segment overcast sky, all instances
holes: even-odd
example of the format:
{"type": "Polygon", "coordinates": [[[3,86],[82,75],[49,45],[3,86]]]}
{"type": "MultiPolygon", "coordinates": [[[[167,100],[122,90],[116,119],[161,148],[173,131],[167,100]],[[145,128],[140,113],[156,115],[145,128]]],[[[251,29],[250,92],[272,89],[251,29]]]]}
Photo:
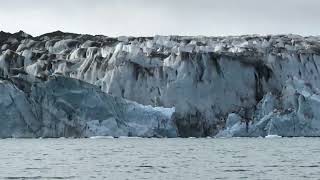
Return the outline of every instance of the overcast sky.
{"type": "Polygon", "coordinates": [[[21,30],[33,35],[38,35],[57,30],[79,33],[96,34],[103,34],[109,36],[130,35],[137,36],[168,35],[224,35],[255,34],[273,34],[292,33],[304,35],[320,35],[320,0],[49,0],[0,0],[0,30],[14,32],[21,30]]]}

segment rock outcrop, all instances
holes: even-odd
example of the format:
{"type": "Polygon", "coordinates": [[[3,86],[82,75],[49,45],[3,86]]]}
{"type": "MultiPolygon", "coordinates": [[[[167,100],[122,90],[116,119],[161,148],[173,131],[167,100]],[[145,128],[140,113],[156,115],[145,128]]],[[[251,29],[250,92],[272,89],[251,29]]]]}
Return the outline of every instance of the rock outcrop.
{"type": "MultiPolygon", "coordinates": [[[[320,60],[320,37],[305,37],[294,35],[258,36],[254,35],[222,37],[192,37],[170,36],[140,37],[124,37],[112,38],[100,35],[96,36],[67,33],[58,31],[34,37],[22,32],[13,34],[0,32],[0,43],[2,54],[0,58],[0,76],[5,78],[14,79],[15,76],[23,74],[46,81],[50,76],[55,75],[63,76],[84,81],[94,85],[105,93],[130,100],[144,105],[161,106],[176,109],[171,119],[178,131],[178,135],[183,137],[194,136],[265,136],[269,134],[277,134],[283,136],[320,136],[320,120],[317,112],[318,94],[320,86],[319,76],[320,60]]],[[[77,115],[85,119],[90,118],[84,111],[77,115]]],[[[42,95],[44,99],[57,94],[46,94],[42,95]]],[[[60,117],[68,117],[69,111],[65,111],[60,117]]],[[[33,89],[25,89],[24,93],[30,91],[32,96],[33,89]]],[[[111,121],[109,127],[113,126],[111,121]]]]}

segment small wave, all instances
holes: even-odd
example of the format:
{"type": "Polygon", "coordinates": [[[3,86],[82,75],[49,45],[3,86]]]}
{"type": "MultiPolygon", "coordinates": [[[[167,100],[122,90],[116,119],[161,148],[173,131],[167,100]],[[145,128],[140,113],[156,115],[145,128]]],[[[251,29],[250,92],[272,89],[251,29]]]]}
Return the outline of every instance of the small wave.
{"type": "Polygon", "coordinates": [[[303,167],[312,168],[319,167],[319,165],[302,165],[297,167],[303,167]]]}
{"type": "Polygon", "coordinates": [[[234,169],[232,170],[224,170],[224,172],[244,172],[249,171],[251,170],[243,169],[234,169]]]}
{"type": "Polygon", "coordinates": [[[49,177],[37,176],[33,176],[31,177],[4,177],[4,179],[72,179],[76,178],[75,176],[59,177],[49,177]]]}

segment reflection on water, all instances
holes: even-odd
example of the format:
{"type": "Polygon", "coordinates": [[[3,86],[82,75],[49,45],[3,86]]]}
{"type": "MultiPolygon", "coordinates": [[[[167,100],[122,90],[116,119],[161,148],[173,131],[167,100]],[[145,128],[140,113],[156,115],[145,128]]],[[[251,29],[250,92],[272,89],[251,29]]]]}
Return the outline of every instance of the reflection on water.
{"type": "Polygon", "coordinates": [[[8,139],[0,140],[0,179],[181,179],[185,180],[190,179],[315,179],[320,177],[320,138],[281,138],[273,139],[251,138],[211,139],[134,139],[98,139],[8,139]]]}

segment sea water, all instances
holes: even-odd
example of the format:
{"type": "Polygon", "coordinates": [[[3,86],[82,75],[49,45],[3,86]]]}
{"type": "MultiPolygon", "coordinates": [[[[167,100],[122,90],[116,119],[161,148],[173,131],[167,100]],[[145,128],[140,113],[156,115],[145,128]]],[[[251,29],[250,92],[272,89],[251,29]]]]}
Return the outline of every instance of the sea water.
{"type": "Polygon", "coordinates": [[[227,138],[223,139],[211,138],[190,138],[184,139],[180,138],[170,139],[142,138],[114,138],[76,139],[0,139],[0,179],[120,179],[181,179],[185,180],[192,179],[320,179],[320,138],[227,138]]]}

